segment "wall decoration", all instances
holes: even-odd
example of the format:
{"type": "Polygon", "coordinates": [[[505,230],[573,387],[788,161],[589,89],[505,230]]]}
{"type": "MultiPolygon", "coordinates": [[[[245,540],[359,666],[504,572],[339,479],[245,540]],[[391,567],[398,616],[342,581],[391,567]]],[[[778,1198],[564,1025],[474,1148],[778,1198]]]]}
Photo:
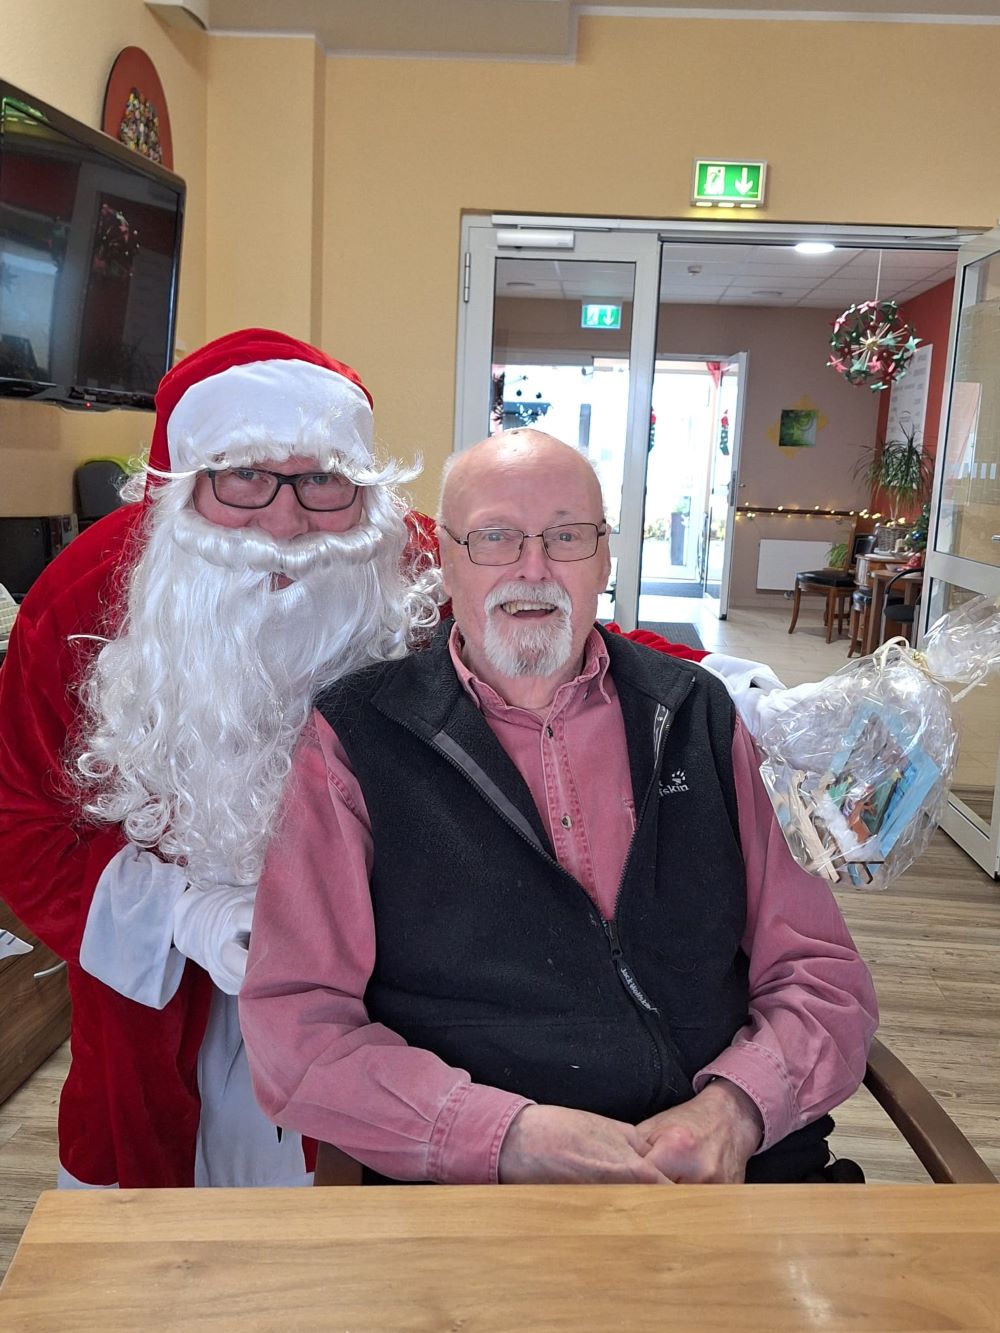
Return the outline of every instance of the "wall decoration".
{"type": "Polygon", "coordinates": [[[819,415],[817,411],[791,408],[781,410],[778,435],[778,443],[780,447],[813,447],[816,443],[818,420],[819,415]]]}
{"type": "Polygon", "coordinates": [[[814,447],[818,442],[818,433],[827,426],[827,418],[808,395],[804,395],[788,407],[781,409],[779,417],[767,431],[767,438],[780,448],[794,454],[806,447],[814,447]]]}
{"type": "Polygon", "coordinates": [[[920,340],[915,335],[914,327],[899,318],[895,301],[876,299],[851,306],[834,321],[830,344],[832,351],[827,365],[836,370],[852,385],[869,387],[874,393],[888,388],[894,380],[903,376],[920,340]]]}
{"type": "Polygon", "coordinates": [[[885,435],[885,439],[900,439],[910,432],[923,442],[929,392],[932,345],[928,343],[918,347],[908,365],[905,380],[894,383],[891,390],[885,435]]]}
{"type": "Polygon", "coordinates": [[[164,92],[154,66],[148,55],[138,47],[128,47],[120,52],[112,67],[106,88],[102,121],[102,130],[153,161],[172,169],[173,163],[170,125],[164,92]]]}

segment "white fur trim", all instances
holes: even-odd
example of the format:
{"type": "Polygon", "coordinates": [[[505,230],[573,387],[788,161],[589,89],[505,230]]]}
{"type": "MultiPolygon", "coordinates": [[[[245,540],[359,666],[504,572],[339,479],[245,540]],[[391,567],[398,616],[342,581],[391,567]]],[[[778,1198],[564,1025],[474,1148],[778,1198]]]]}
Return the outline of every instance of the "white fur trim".
{"type": "Polygon", "coordinates": [[[230,461],[282,460],[295,455],[318,459],[324,466],[335,456],[364,466],[371,462],[374,419],[365,393],[342,375],[312,363],[291,358],[237,365],[194,384],[180,397],[167,422],[167,437],[172,469],[179,472],[206,467],[223,457],[230,461]]]}

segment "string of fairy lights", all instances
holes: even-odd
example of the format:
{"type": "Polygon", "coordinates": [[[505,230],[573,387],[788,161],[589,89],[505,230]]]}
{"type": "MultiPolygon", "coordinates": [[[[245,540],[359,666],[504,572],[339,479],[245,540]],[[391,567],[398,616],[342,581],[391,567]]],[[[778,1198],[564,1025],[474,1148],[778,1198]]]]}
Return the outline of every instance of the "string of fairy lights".
{"type": "Polygon", "coordinates": [[[858,510],[853,509],[847,510],[822,507],[818,505],[808,508],[781,505],[775,506],[760,506],[750,504],[737,506],[735,518],[739,520],[743,518],[751,520],[764,516],[779,516],[789,518],[814,518],[843,520],[860,518],[878,521],[884,518],[886,527],[904,527],[908,525],[907,520],[903,519],[895,520],[884,515],[881,511],[871,512],[867,508],[858,510]]]}

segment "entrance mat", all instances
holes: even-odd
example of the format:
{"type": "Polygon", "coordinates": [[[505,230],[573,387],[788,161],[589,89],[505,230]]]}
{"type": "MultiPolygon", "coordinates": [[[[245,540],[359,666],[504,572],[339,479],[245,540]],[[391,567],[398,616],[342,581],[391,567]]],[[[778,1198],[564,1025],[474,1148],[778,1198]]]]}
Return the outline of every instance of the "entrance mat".
{"type": "Polygon", "coordinates": [[[679,644],[699,650],[704,649],[704,645],[695,626],[689,623],[675,622],[666,623],[646,622],[639,622],[639,628],[654,632],[670,642],[679,644]]]}

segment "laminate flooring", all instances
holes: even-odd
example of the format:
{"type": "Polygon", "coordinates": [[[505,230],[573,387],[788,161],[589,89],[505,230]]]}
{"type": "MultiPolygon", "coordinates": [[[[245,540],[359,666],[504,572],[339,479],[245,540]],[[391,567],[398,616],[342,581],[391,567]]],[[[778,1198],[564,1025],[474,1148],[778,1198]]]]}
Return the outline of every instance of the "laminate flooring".
{"type": "MultiPolygon", "coordinates": [[[[938,832],[924,857],[884,893],[868,894],[846,890],[838,893],[848,924],[876,979],[882,1014],[880,1036],[942,1103],[997,1175],[1000,1169],[1000,887],[943,834],[938,832]]],[[[57,1051],[0,1110],[0,1274],[4,1273],[39,1193],[53,1186],[56,1168],[56,1116],[59,1091],[68,1066],[68,1046],[57,1051]]],[[[821,627],[801,618],[794,636],[787,635],[788,610],[734,611],[725,623],[706,615],[694,617],[690,600],[663,619],[695,619],[706,647],[769,662],[788,686],[819,679],[845,664],[847,638],[826,645],[821,627]]],[[[838,1111],[833,1149],[862,1163],[870,1181],[899,1183],[927,1181],[926,1174],[874,1100],[863,1088],[838,1111]]]]}

